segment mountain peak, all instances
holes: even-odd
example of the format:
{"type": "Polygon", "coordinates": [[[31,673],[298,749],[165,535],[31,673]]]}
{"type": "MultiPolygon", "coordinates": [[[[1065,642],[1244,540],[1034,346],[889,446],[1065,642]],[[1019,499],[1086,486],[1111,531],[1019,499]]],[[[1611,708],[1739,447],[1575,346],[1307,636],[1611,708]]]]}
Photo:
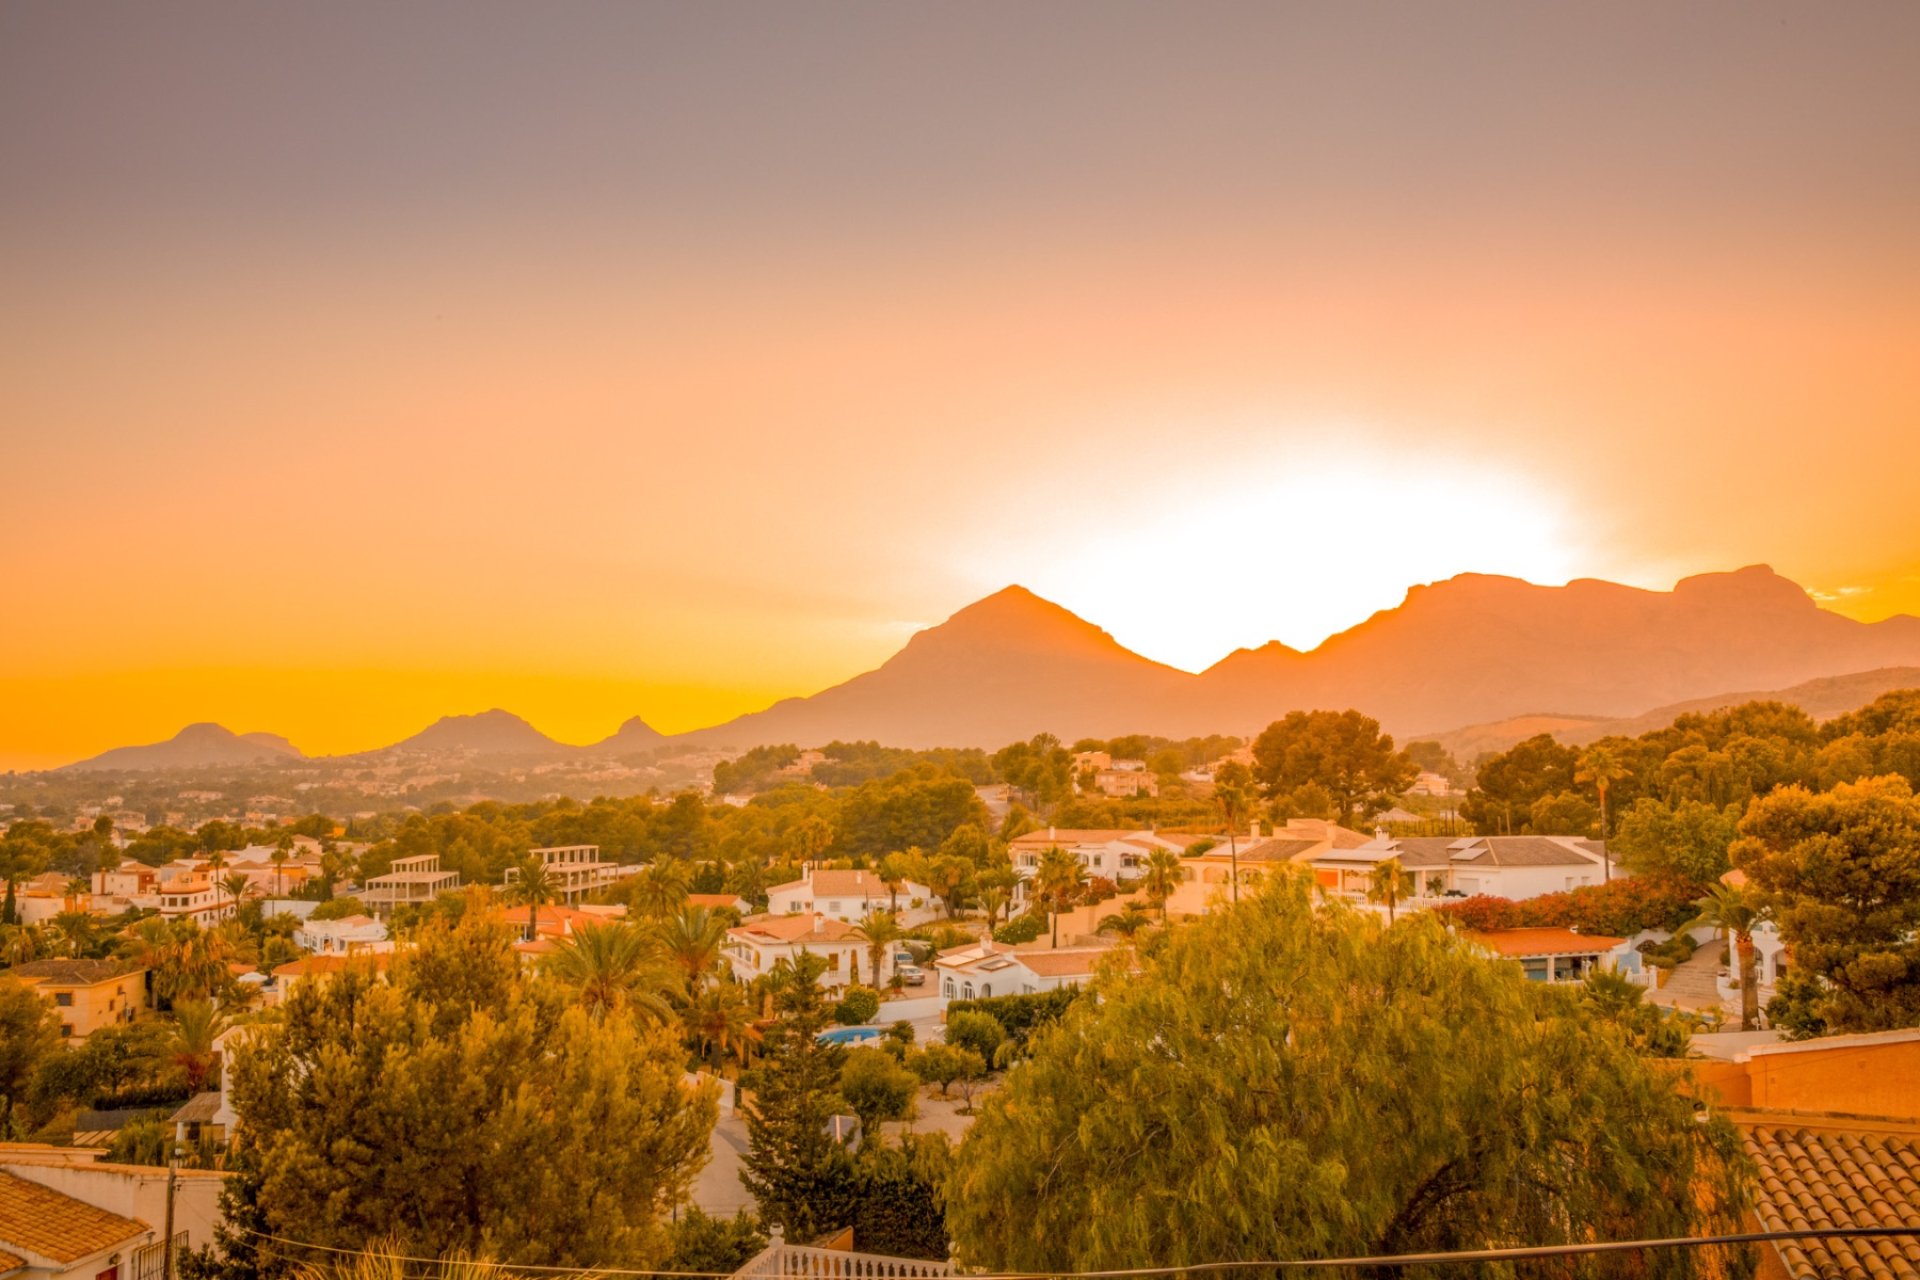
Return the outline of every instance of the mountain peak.
{"type": "Polygon", "coordinates": [[[1136,657],[1103,629],[1066,608],[1019,585],[1011,585],[958,610],[943,623],[915,634],[909,645],[965,645],[1024,650],[1094,650],[1136,657]]]}
{"type": "Polygon", "coordinates": [[[568,748],[543,734],[522,718],[498,707],[480,713],[443,716],[421,732],[397,744],[391,749],[465,752],[477,754],[551,754],[568,748]]]}

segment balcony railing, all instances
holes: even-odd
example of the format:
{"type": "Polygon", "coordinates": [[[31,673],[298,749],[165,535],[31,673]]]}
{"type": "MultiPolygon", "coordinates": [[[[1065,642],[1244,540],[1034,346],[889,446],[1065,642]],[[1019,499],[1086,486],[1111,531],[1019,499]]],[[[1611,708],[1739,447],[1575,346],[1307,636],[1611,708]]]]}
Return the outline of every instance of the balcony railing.
{"type": "Polygon", "coordinates": [[[948,1277],[954,1273],[951,1263],[791,1245],[784,1243],[782,1228],[774,1226],[768,1246],[735,1273],[735,1280],[915,1280],[919,1278],[948,1277]]]}

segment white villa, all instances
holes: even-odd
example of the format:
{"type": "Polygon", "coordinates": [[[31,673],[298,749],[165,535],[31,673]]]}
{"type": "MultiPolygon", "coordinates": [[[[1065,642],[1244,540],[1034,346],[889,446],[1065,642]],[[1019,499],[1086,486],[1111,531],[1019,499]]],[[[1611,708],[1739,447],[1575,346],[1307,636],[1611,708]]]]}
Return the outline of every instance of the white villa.
{"type": "Polygon", "coordinates": [[[294,944],[306,951],[320,955],[343,954],[391,950],[393,946],[385,924],[369,916],[357,914],[337,919],[318,921],[307,919],[297,926],[293,935],[294,944]]]}
{"type": "Polygon", "coordinates": [[[1105,940],[1055,948],[1042,944],[1006,947],[988,940],[976,946],[947,953],[934,960],[940,998],[947,1000],[1036,993],[1088,983],[1103,960],[1114,952],[1114,944],[1105,940]]]}
{"type": "MultiPolygon", "coordinates": [[[[1411,906],[1430,905],[1441,898],[1486,895],[1518,900],[1600,883],[1608,877],[1604,847],[1599,841],[1567,836],[1394,837],[1382,834],[1356,848],[1330,850],[1306,859],[1321,886],[1344,896],[1364,899],[1376,866],[1396,858],[1415,884],[1411,906]]],[[[1611,869],[1612,878],[1624,878],[1628,873],[1616,864],[1611,869]]]]}
{"type": "MultiPolygon", "coordinates": [[[[876,986],[872,975],[865,972],[869,966],[867,935],[847,923],[821,914],[763,915],[753,916],[728,932],[723,950],[736,977],[744,981],[772,970],[781,959],[792,960],[805,953],[824,957],[827,966],[818,979],[820,986],[831,989],[843,987],[857,981],[876,986]]],[[[881,983],[891,977],[890,971],[881,976],[881,983]]]]}
{"type": "Polygon", "coordinates": [[[897,893],[874,872],[867,870],[836,870],[808,868],[800,879],[768,888],[768,916],[815,914],[846,924],[855,924],[871,912],[893,909],[897,900],[897,918],[902,927],[911,928],[939,917],[934,895],[928,886],[909,881],[900,882],[897,893]]]}
{"type": "Polygon", "coordinates": [[[1041,861],[1048,850],[1056,847],[1074,855],[1091,876],[1103,877],[1120,885],[1143,876],[1148,856],[1158,848],[1183,853],[1189,846],[1211,837],[1190,834],[1162,835],[1147,830],[1047,828],[1016,836],[1008,845],[1013,868],[1025,881],[1036,875],[1041,861]]]}

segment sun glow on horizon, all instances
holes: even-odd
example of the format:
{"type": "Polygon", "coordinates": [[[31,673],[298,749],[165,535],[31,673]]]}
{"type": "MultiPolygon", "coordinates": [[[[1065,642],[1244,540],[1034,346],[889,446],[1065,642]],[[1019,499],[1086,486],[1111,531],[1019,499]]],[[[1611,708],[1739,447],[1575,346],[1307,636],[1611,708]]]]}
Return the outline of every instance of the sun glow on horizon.
{"type": "Polygon", "coordinates": [[[1055,553],[1029,561],[1022,579],[1036,591],[1110,631],[1122,644],[1148,657],[1188,671],[1202,670],[1236,650],[1276,640],[1304,651],[1402,601],[1410,587],[1466,573],[1503,574],[1550,586],[1611,568],[1597,565],[1563,515],[1569,503],[1533,476],[1464,460],[1358,448],[1252,462],[1229,479],[1208,483],[1197,477],[1158,482],[1159,501],[1123,519],[1047,533],[1055,553]]]}

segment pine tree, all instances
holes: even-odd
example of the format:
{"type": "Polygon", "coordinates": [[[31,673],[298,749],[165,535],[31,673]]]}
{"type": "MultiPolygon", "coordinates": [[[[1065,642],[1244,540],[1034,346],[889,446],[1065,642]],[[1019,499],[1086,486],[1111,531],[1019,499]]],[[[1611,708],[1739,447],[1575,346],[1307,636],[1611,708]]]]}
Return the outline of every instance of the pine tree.
{"type": "Polygon", "coordinates": [[[803,1242],[847,1224],[857,1199],[853,1161],[829,1131],[832,1116],[850,1111],[838,1091],[846,1050],[817,1038],[831,1017],[817,980],[825,968],[822,958],[804,953],[791,963],[782,960],[775,1000],[778,1022],[766,1033],[765,1060],[755,1075],[752,1109],[747,1113],[749,1145],[740,1179],[757,1200],[764,1220],[782,1225],[790,1241],[803,1242]]]}

